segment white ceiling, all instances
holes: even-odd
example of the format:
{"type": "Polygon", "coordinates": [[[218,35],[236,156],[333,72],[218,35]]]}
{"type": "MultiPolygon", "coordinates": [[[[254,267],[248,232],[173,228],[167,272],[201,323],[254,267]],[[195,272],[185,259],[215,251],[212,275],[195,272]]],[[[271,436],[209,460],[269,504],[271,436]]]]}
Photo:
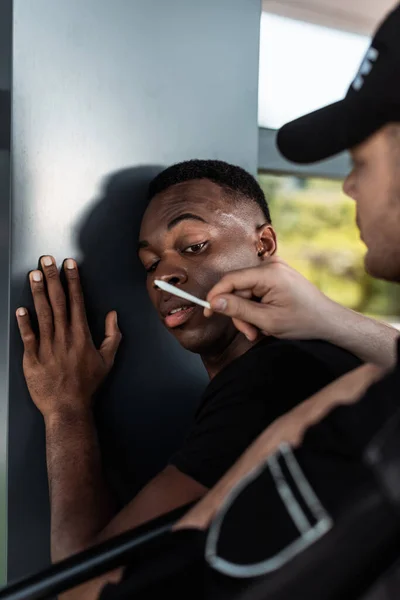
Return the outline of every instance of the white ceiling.
{"type": "Polygon", "coordinates": [[[263,10],[286,17],[296,19],[366,35],[371,35],[382,18],[397,4],[399,0],[263,0],[263,10]]]}

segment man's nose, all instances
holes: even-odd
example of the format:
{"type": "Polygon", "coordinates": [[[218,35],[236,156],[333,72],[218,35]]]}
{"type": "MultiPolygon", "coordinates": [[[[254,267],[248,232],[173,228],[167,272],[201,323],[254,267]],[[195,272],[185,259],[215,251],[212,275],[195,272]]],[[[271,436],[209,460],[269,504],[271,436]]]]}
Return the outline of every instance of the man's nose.
{"type": "Polygon", "coordinates": [[[163,281],[172,285],[180,285],[184,284],[187,280],[187,274],[185,270],[179,267],[173,268],[166,268],[162,274],[157,274],[157,278],[163,281]]]}

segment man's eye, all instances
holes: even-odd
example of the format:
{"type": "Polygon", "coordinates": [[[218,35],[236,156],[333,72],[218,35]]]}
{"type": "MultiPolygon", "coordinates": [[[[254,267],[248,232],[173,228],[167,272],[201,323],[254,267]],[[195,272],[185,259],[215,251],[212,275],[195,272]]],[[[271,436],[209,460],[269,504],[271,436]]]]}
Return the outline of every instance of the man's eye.
{"type": "Polygon", "coordinates": [[[200,243],[192,245],[188,247],[184,250],[184,252],[192,254],[197,254],[206,246],[207,242],[202,242],[204,243],[200,243]]]}
{"type": "Polygon", "coordinates": [[[150,273],[154,272],[157,266],[159,261],[155,261],[150,267],[146,268],[146,272],[149,273],[150,273]]]}

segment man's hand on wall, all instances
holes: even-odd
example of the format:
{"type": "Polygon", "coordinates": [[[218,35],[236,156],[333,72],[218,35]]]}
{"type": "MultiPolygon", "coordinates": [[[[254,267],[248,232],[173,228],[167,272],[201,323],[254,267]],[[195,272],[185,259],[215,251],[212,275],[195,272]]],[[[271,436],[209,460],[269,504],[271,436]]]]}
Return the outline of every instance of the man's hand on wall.
{"type": "Polygon", "coordinates": [[[115,311],[108,312],[105,321],[105,338],[98,350],[94,345],[87,321],[82,290],[76,262],[69,258],[64,264],[69,293],[71,318],[67,317],[66,299],[60,279],[56,263],[53,257],[43,256],[41,262],[47,286],[47,292],[41,271],[30,271],[30,281],[39,327],[39,339],[34,335],[27,310],[22,316],[17,309],[18,324],[24,346],[23,369],[29,391],[33,401],[45,419],[61,412],[72,412],[90,410],[92,396],[112,368],[122,336],[117,324],[117,316],[115,311]]]}

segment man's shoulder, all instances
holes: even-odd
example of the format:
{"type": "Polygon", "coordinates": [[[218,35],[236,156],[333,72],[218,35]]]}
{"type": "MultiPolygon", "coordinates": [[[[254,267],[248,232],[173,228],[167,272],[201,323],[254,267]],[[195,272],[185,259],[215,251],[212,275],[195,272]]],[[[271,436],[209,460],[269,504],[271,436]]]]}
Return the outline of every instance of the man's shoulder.
{"type": "Polygon", "coordinates": [[[205,392],[203,398],[208,399],[217,395],[245,391],[251,393],[254,389],[264,385],[275,383],[282,383],[285,378],[295,378],[301,375],[318,378],[325,376],[327,383],[351,370],[360,366],[361,361],[349,352],[322,340],[286,340],[269,337],[262,340],[245,354],[234,361],[210,383],[205,392]]]}
{"type": "Polygon", "coordinates": [[[249,391],[256,389],[274,390],[291,391],[292,395],[297,396],[297,389],[304,387],[313,393],[338,378],[361,365],[361,361],[351,353],[328,342],[320,340],[283,340],[273,339],[268,342],[259,344],[248,353],[246,364],[241,377],[239,368],[236,381],[239,386],[248,386],[249,391]]]}
{"type": "Polygon", "coordinates": [[[248,353],[249,363],[253,362],[255,367],[259,366],[259,363],[273,365],[278,360],[300,360],[305,364],[319,364],[321,367],[326,366],[335,372],[338,376],[363,364],[355,355],[329,342],[317,339],[313,340],[291,340],[272,338],[268,338],[261,342],[248,353]]]}
{"type": "Polygon", "coordinates": [[[329,342],[321,340],[294,340],[291,345],[298,350],[298,352],[310,357],[310,360],[316,361],[320,365],[329,369],[336,378],[360,366],[363,362],[352,353],[329,342]]]}

